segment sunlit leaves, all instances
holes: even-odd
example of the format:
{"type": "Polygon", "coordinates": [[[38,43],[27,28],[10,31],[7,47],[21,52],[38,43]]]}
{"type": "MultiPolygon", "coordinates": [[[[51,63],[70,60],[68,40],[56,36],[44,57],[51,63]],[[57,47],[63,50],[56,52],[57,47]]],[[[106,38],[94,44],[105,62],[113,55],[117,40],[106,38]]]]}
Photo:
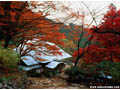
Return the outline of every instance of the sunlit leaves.
{"type": "MultiPolygon", "coordinates": [[[[100,43],[97,46],[99,47],[95,47],[91,49],[90,47],[90,49],[87,55],[88,55],[89,58],[86,57],[85,60],[87,60],[87,62],[92,61],[90,62],[95,61],[99,61],[97,62],[104,60],[109,60],[115,62],[120,62],[119,52],[120,48],[119,49],[120,43],[119,44],[120,38],[120,36],[113,33],[97,33],[97,32],[93,35],[97,38],[94,40],[100,43]],[[95,58],[97,59],[94,59],[95,58]]],[[[111,31],[120,32],[120,14],[118,9],[118,12],[114,6],[110,6],[109,9],[109,11],[105,14],[103,20],[105,21],[97,27],[100,27],[97,30],[100,32],[104,32],[111,31]]],[[[96,28],[95,26],[94,28],[96,28]]]]}
{"type": "Polygon", "coordinates": [[[1,30],[3,31],[5,35],[3,36],[6,38],[2,38],[7,47],[11,47],[10,41],[11,43],[12,41],[12,45],[17,46],[15,47],[19,48],[21,56],[23,56],[30,52],[30,51],[35,50],[39,48],[45,47],[47,49],[45,50],[41,49],[41,52],[40,49],[38,54],[40,55],[40,53],[47,53],[56,55],[58,54],[62,55],[61,54],[56,46],[54,45],[44,44],[47,42],[51,42],[56,44],[57,45],[63,45],[62,39],[66,38],[65,37],[64,34],[59,33],[59,31],[60,27],[64,24],[60,24],[46,18],[47,14],[48,15],[46,11],[38,10],[40,11],[36,12],[32,9],[34,9],[41,6],[41,8],[43,7],[47,9],[48,9],[48,5],[50,9],[56,9],[54,3],[50,2],[44,2],[44,4],[34,1],[30,2],[25,2],[15,1],[17,2],[12,1],[11,2],[0,2],[0,9],[1,11],[0,15],[2,16],[0,19],[0,28],[2,28],[1,30]],[[7,7],[3,6],[1,4],[4,3],[7,7]],[[9,10],[7,10],[7,8],[9,6],[9,10]],[[30,5],[32,6],[29,6],[30,5]]]}
{"type": "MultiPolygon", "coordinates": [[[[107,60],[114,62],[120,62],[120,56],[119,58],[120,52],[120,35],[118,34],[116,34],[120,32],[120,10],[117,10],[115,6],[114,5],[110,5],[109,10],[104,16],[103,21],[100,25],[96,26],[91,27],[93,28],[87,29],[86,30],[88,33],[83,37],[88,37],[88,40],[90,40],[89,36],[93,35],[92,36],[92,41],[96,42],[94,45],[94,43],[89,46],[89,49],[87,53],[85,53],[83,58],[82,58],[85,62],[90,63],[92,64],[93,62],[97,63],[102,61],[107,60]],[[93,33],[94,31],[94,35],[93,33]],[[114,33],[115,31],[116,33],[114,33]]],[[[83,48],[80,48],[79,50],[79,54],[83,54],[84,52],[83,53],[83,48]]],[[[77,51],[72,55],[77,57],[78,55],[78,51],[77,51]]],[[[84,49],[86,49],[85,47],[84,49]]]]}

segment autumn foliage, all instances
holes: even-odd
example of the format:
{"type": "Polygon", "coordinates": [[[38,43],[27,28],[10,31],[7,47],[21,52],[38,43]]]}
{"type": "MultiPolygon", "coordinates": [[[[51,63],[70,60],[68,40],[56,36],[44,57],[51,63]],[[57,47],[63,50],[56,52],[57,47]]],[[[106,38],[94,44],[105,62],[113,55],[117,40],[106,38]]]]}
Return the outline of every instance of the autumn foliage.
{"type": "MultiPolygon", "coordinates": [[[[35,50],[37,46],[37,48],[41,48],[46,47],[47,51],[45,52],[50,52],[54,54],[54,55],[59,54],[58,49],[55,45],[51,45],[46,42],[51,42],[56,44],[57,45],[63,45],[62,39],[65,38],[64,34],[59,33],[59,28],[63,25],[55,22],[46,18],[47,15],[49,15],[49,13],[45,13],[41,11],[35,12],[34,9],[38,6],[48,5],[49,7],[50,8],[55,9],[54,4],[51,2],[46,2],[46,4],[39,4],[36,2],[31,1],[33,2],[11,1],[2,1],[4,2],[0,2],[0,38],[4,47],[5,48],[10,47],[19,48],[20,50],[20,55],[23,56],[25,55],[32,50],[35,50]],[[37,41],[34,41],[35,40],[37,41]]],[[[42,51],[39,53],[43,52],[45,51],[42,51]]]]}
{"type": "MultiPolygon", "coordinates": [[[[88,29],[88,31],[91,31],[87,33],[92,36],[92,38],[91,42],[97,42],[94,44],[92,44],[84,48],[84,52],[82,47],[79,49],[80,53],[79,54],[83,54],[84,53],[83,60],[88,63],[90,63],[97,62],[97,63],[102,61],[104,60],[108,60],[114,62],[120,62],[120,10],[116,10],[116,7],[112,5],[109,6],[109,11],[105,14],[102,20],[102,23],[97,26],[93,26],[92,28],[88,29]],[[87,53],[86,50],[88,49],[89,46],[89,49],[87,53]]],[[[73,55],[74,57],[78,56],[78,53],[76,50],[73,55]]],[[[90,40],[88,37],[88,41],[90,40]]]]}

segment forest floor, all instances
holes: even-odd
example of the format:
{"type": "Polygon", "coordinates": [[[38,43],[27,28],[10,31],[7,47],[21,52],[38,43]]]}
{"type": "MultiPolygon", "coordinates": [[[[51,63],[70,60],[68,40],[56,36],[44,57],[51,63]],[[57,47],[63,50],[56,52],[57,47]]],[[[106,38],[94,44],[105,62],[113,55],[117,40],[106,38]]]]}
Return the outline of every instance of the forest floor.
{"type": "Polygon", "coordinates": [[[56,76],[52,78],[42,77],[28,77],[28,85],[27,89],[88,89],[88,87],[84,85],[78,84],[71,84],[67,82],[66,81],[65,79],[59,76],[56,76]]]}

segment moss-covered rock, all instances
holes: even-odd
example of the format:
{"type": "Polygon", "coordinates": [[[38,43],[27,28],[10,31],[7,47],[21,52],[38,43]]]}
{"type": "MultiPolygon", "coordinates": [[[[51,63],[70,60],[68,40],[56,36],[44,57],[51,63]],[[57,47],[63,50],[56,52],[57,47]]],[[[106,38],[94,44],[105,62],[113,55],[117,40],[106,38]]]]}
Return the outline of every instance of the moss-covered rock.
{"type": "Polygon", "coordinates": [[[0,77],[0,89],[25,89],[27,86],[27,76],[25,72],[20,72],[22,73],[18,73],[16,74],[15,72],[15,77],[13,77],[13,75],[6,77],[2,76],[4,77],[0,77]]]}

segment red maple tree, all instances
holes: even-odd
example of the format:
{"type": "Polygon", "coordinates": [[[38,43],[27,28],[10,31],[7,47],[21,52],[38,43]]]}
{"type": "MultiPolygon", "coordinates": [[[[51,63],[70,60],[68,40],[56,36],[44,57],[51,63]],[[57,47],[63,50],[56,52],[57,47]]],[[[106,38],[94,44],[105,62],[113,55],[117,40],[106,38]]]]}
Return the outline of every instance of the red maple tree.
{"type": "MultiPolygon", "coordinates": [[[[97,42],[95,43],[97,44],[92,44],[88,46],[87,46],[83,49],[84,48],[80,49],[80,55],[84,54],[83,59],[85,62],[89,63],[93,63],[93,62],[97,63],[102,61],[104,60],[108,60],[114,62],[120,62],[120,46],[119,48],[120,44],[120,10],[117,10],[115,6],[111,4],[109,7],[109,11],[105,14],[102,20],[102,23],[97,26],[94,26],[88,30],[90,31],[89,34],[90,35],[92,36],[91,41],[97,42]]],[[[76,52],[72,55],[74,56],[78,56],[78,53],[76,52]]],[[[90,38],[87,39],[90,40],[90,38]]]]}
{"type": "MultiPolygon", "coordinates": [[[[55,22],[46,18],[47,15],[50,15],[47,13],[45,13],[41,11],[37,12],[35,12],[32,10],[36,8],[36,7],[41,5],[42,6],[44,4],[39,4],[36,2],[31,2],[9,1],[3,1],[5,2],[0,2],[0,12],[1,10],[0,17],[0,29],[1,39],[4,43],[3,44],[4,48],[6,48],[12,45],[16,46],[13,48],[20,47],[20,55],[23,56],[25,55],[32,50],[33,50],[37,47],[38,48],[46,47],[47,49],[46,53],[47,52],[53,53],[54,55],[59,54],[61,54],[58,52],[58,48],[54,45],[51,45],[45,42],[51,42],[56,44],[56,45],[60,45],[64,43],[60,40],[64,38],[64,34],[59,33],[58,31],[62,24],[58,23],[55,22]],[[38,41],[34,42],[32,42],[36,39],[38,41]],[[32,7],[31,9],[30,7],[30,3],[32,7]],[[27,45],[27,46],[25,49],[24,46],[27,45]]],[[[46,2],[46,4],[50,4],[51,8],[55,9],[54,4],[46,2]]],[[[41,50],[40,54],[42,52],[41,50]]]]}

